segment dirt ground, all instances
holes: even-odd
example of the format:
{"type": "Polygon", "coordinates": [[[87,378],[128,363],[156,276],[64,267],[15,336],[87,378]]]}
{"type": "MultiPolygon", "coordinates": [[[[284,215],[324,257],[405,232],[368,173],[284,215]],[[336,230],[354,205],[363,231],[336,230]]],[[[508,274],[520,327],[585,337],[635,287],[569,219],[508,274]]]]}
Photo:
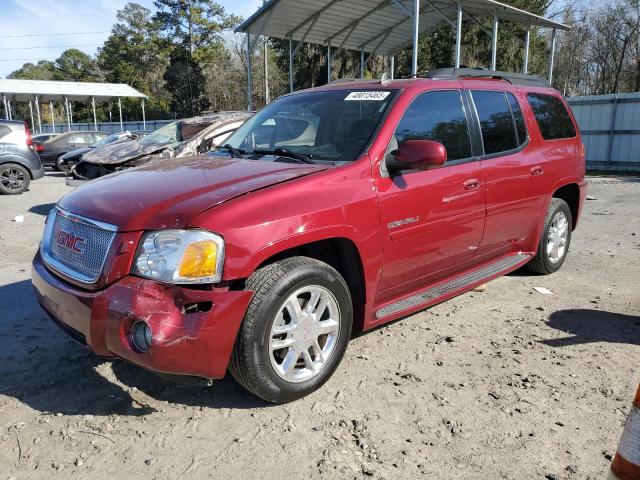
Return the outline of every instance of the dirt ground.
{"type": "Polygon", "coordinates": [[[271,406],[254,398],[228,378],[209,387],[176,385],[122,362],[103,362],[68,339],[40,312],[30,288],[30,260],[38,245],[46,214],[60,196],[70,190],[59,176],[49,174],[24,195],[0,199],[0,478],[218,478],[241,479],[255,478],[518,479],[604,479],[640,378],[637,368],[640,346],[640,178],[591,178],[590,196],[563,269],[550,277],[539,277],[520,272],[492,281],[485,292],[472,292],[353,339],[336,374],[321,390],[302,400],[283,406],[271,406]],[[533,289],[539,285],[554,292],[544,296],[533,289]],[[23,224],[12,221],[19,214],[26,216],[23,224]]]}

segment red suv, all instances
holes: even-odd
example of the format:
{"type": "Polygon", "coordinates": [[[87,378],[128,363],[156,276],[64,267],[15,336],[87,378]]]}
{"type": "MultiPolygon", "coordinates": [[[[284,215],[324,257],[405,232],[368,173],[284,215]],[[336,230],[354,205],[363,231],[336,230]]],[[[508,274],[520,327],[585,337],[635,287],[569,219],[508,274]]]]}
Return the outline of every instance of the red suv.
{"type": "Polygon", "coordinates": [[[48,218],[41,247],[33,262],[33,283],[39,302],[55,323],[99,356],[120,358],[154,371],[213,379],[222,378],[228,370],[246,389],[271,402],[288,402],[318,389],[337,368],[353,331],[364,331],[438,303],[526,265],[536,273],[551,274],[563,265],[586,193],[584,149],[574,120],[561,95],[536,77],[471,71],[437,71],[426,78],[391,81],[354,81],[337,83],[285,96],[267,105],[234,133],[226,145],[213,154],[153,163],[93,181],[62,198],[48,218]]]}

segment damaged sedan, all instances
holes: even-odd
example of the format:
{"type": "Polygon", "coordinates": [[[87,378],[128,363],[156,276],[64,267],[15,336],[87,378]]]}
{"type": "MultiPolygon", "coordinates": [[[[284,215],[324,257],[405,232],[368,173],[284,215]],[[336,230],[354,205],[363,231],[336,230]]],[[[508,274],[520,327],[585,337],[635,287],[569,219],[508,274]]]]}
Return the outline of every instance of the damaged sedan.
{"type": "Polygon", "coordinates": [[[252,112],[218,112],[188,119],[184,119],[172,122],[144,137],[137,140],[122,143],[120,142],[85,153],[82,158],[71,171],[74,181],[85,181],[95,179],[114,172],[144,164],[152,160],[187,157],[207,152],[220,145],[251,116],[252,112]]]}

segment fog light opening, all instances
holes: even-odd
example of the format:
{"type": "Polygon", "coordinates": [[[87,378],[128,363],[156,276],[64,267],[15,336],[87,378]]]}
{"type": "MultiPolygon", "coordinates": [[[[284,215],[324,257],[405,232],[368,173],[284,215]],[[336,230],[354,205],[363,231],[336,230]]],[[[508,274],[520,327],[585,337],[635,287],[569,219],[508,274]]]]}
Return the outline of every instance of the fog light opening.
{"type": "Polygon", "coordinates": [[[146,322],[142,321],[136,321],[131,328],[131,341],[134,348],[137,352],[142,353],[146,353],[150,348],[152,341],[152,334],[150,326],[146,322]]]}

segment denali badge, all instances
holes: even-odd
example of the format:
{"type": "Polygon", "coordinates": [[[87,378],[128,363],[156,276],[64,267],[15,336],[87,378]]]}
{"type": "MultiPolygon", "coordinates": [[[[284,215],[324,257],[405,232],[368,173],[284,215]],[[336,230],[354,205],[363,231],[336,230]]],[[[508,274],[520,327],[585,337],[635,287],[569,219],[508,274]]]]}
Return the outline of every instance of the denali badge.
{"type": "Polygon", "coordinates": [[[83,253],[83,246],[86,242],[86,239],[64,231],[60,230],[57,237],[57,244],[77,253],[83,253]]]}
{"type": "Polygon", "coordinates": [[[414,216],[416,217],[411,217],[401,220],[399,220],[388,223],[388,229],[392,229],[400,227],[400,226],[414,223],[418,222],[420,218],[419,216],[414,216]]]}

